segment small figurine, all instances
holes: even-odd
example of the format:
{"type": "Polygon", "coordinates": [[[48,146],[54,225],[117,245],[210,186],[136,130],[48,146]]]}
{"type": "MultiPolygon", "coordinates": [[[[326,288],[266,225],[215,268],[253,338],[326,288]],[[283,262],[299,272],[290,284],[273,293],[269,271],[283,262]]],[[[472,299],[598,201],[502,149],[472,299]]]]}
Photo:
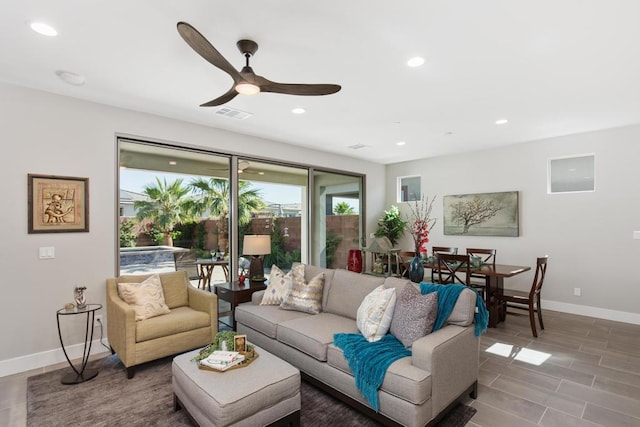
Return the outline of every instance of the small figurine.
{"type": "Polygon", "coordinates": [[[74,300],[78,309],[84,309],[86,306],[86,298],[84,294],[85,289],[87,288],[84,286],[76,286],[74,289],[74,300]]]}
{"type": "Polygon", "coordinates": [[[238,281],[240,285],[244,285],[245,284],[246,276],[244,274],[244,270],[243,270],[238,277],[238,281]]]}

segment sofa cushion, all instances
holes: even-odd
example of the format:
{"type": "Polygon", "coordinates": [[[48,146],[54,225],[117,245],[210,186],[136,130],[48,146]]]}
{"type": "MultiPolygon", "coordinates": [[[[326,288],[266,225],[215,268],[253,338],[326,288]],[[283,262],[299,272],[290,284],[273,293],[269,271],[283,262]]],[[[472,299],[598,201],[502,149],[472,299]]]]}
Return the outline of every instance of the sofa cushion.
{"type": "MultiPolygon", "coordinates": [[[[430,372],[423,370],[412,365],[411,361],[411,357],[405,357],[396,361],[389,366],[380,389],[390,394],[416,405],[422,404],[430,398],[432,384],[430,372]]],[[[330,343],[327,352],[327,364],[348,374],[353,375],[350,369],[341,349],[330,343]]]]}
{"type": "Polygon", "coordinates": [[[320,273],[307,282],[302,272],[298,269],[292,270],[293,276],[292,285],[290,291],[281,303],[280,308],[286,310],[302,311],[307,313],[316,314],[320,312],[322,307],[322,300],[324,281],[324,273],[320,273]]]}
{"type": "Polygon", "coordinates": [[[451,314],[447,320],[447,323],[459,326],[470,326],[474,321],[476,301],[477,296],[476,292],[470,289],[464,289],[460,294],[451,314]]]}
{"type": "Polygon", "coordinates": [[[375,276],[357,273],[341,269],[336,269],[334,274],[325,309],[326,312],[348,317],[355,320],[357,316],[357,311],[360,305],[366,296],[377,287],[384,283],[384,278],[375,276]]]}
{"type": "MultiPolygon", "coordinates": [[[[186,271],[181,270],[174,272],[168,272],[159,274],[162,285],[166,305],[171,309],[176,307],[187,306],[189,305],[188,294],[187,290],[190,285],[186,271]]],[[[117,278],[117,283],[140,283],[152,275],[124,275],[117,278]]]]}
{"type": "Polygon", "coordinates": [[[280,310],[278,306],[263,306],[250,303],[239,304],[235,309],[235,320],[240,323],[269,337],[275,339],[277,334],[277,328],[279,324],[286,321],[308,317],[313,317],[314,315],[297,311],[280,310]]]}
{"type": "Polygon", "coordinates": [[[357,317],[356,321],[358,328],[364,337],[370,342],[379,341],[389,330],[391,323],[396,302],[396,290],[392,288],[388,289],[383,285],[380,285],[365,297],[357,311],[357,317]]]}
{"type": "Polygon", "coordinates": [[[280,305],[285,297],[288,295],[292,285],[292,275],[295,268],[304,270],[304,265],[301,264],[293,267],[292,270],[285,274],[278,266],[274,264],[271,269],[271,273],[269,279],[269,283],[266,290],[264,291],[262,300],[260,304],[263,305],[280,305]]]}
{"type": "Polygon", "coordinates": [[[277,328],[277,340],[303,352],[318,360],[323,362],[327,360],[327,346],[332,343],[334,334],[338,332],[354,333],[358,333],[358,329],[354,320],[328,313],[321,313],[317,315],[286,321],[279,324],[277,328]]]}
{"type": "Polygon", "coordinates": [[[390,328],[390,331],[406,348],[410,348],[415,340],[432,332],[437,317],[438,305],[438,294],[434,292],[423,296],[420,291],[411,283],[408,283],[399,291],[390,328]]]}
{"type": "Polygon", "coordinates": [[[196,329],[210,327],[211,323],[210,317],[208,313],[195,310],[189,307],[177,307],[164,315],[147,319],[141,322],[136,322],[136,342],[141,342],[163,337],[175,335],[184,332],[188,332],[196,329]]]}
{"type": "Polygon", "coordinates": [[[136,322],[169,313],[169,308],[165,303],[163,288],[158,275],[154,274],[143,281],[138,283],[117,283],[118,295],[135,310],[135,318],[136,322]]]}

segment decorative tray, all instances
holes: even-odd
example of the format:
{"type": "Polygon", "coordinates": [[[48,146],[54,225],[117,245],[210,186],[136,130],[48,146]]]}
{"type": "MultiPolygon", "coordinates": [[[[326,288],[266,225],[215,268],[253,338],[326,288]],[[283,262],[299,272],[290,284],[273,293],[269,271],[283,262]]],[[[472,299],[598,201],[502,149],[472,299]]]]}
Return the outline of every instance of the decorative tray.
{"type": "Polygon", "coordinates": [[[254,350],[251,350],[244,353],[245,359],[241,362],[224,370],[217,369],[201,364],[199,359],[196,361],[198,368],[204,370],[221,373],[224,373],[233,370],[245,367],[251,364],[255,360],[259,357],[258,353],[254,350]]]}

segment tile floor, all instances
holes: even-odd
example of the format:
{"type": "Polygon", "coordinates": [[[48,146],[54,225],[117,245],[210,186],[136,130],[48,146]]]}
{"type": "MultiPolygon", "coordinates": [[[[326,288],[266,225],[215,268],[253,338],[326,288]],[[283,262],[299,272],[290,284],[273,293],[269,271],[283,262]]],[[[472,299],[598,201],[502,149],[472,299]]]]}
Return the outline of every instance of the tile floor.
{"type": "MultiPolygon", "coordinates": [[[[498,427],[539,425],[554,426],[640,426],[640,326],[556,312],[544,311],[545,329],[537,339],[532,337],[527,316],[508,314],[506,322],[489,331],[481,340],[479,395],[476,401],[469,399],[466,403],[475,407],[478,411],[467,426],[498,427]]],[[[0,426],[26,426],[26,385],[28,376],[67,366],[63,363],[58,365],[0,378],[0,426]]]]}

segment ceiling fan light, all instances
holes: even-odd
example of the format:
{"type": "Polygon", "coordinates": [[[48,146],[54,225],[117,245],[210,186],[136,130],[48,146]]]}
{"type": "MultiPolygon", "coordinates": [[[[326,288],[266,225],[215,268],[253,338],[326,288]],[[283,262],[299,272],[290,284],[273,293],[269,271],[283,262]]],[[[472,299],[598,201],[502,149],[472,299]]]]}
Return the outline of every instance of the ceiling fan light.
{"type": "Polygon", "coordinates": [[[241,83],[240,83],[235,86],[235,90],[240,94],[245,95],[254,95],[260,92],[260,90],[259,86],[250,83],[245,82],[241,83]]]}

